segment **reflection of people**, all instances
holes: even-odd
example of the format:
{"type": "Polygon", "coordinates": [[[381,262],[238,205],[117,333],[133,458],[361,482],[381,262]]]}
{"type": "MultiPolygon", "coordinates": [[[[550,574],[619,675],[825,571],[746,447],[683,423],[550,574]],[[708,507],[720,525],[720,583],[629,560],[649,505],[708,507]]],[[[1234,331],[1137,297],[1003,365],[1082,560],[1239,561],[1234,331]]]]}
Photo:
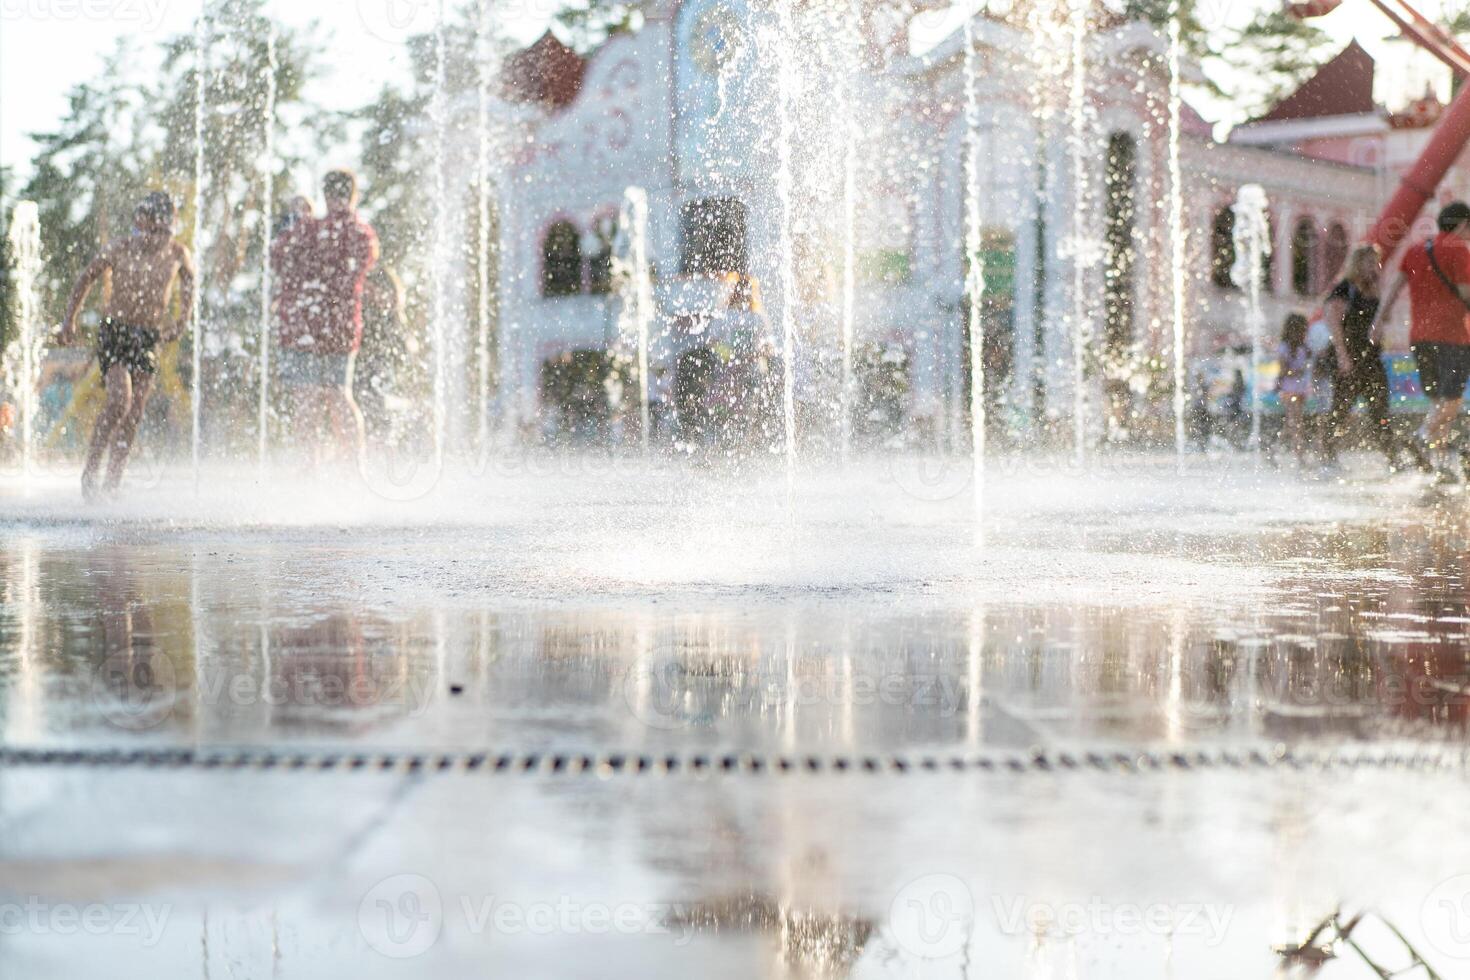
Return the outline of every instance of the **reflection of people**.
{"type": "Polygon", "coordinates": [[[1334,379],[1332,404],[1323,435],[1323,454],[1328,465],[1335,465],[1352,410],[1359,400],[1368,402],[1374,443],[1394,468],[1398,464],[1391,428],[1389,386],[1381,349],[1374,326],[1379,306],[1380,257],[1373,246],[1364,246],[1355,250],[1349,260],[1347,277],[1332,290],[1326,304],[1325,319],[1332,333],[1336,372],[1334,379]]]}
{"type": "Polygon", "coordinates": [[[107,272],[112,276],[111,296],[97,335],[97,357],[107,393],[105,406],[95,428],[82,476],[82,491],[90,500],[97,492],[97,475],[104,456],[111,452],[105,487],[110,491],[118,487],[157,371],[157,345],[172,341],[182,333],[187,313],[165,327],[164,323],[176,281],[180,283],[181,309],[191,309],[195,275],[189,250],[173,239],[175,205],[165,192],[150,193],[136,208],[134,233],[107,246],[82,273],[70,297],[60,337],[62,344],[75,343],[77,314],[94,284],[107,272]]]}
{"type": "Polygon", "coordinates": [[[363,420],[352,395],[354,363],[362,338],[362,299],[366,277],[378,259],[378,241],[372,229],[357,215],[357,180],[351,172],[338,170],[327,174],[322,185],[328,213],[320,219],[302,215],[273,243],[271,261],[281,283],[279,306],[280,380],[292,393],[292,422],[297,431],[309,430],[313,455],[319,457],[326,440],[321,430],[324,422],[330,429],[331,442],[342,458],[356,458],[364,448],[363,420]]]}
{"type": "MultiPolygon", "coordinates": [[[[1419,372],[1422,389],[1433,407],[1409,445],[1427,469],[1433,453],[1449,444],[1470,375],[1470,327],[1466,324],[1470,305],[1470,205],[1458,201],[1444,208],[1438,217],[1439,236],[1407,248],[1400,265],[1400,275],[1386,297],[1380,318],[1392,308],[1405,286],[1409,289],[1411,314],[1410,342],[1419,372]]],[[[1447,479],[1455,478],[1446,470],[1447,479]]]]}
{"type": "Polygon", "coordinates": [[[1308,325],[1306,317],[1293,312],[1286,318],[1278,351],[1280,369],[1277,390],[1285,415],[1284,438],[1300,462],[1305,454],[1304,418],[1307,400],[1310,395],[1312,383],[1311,370],[1313,355],[1307,341],[1308,325]]]}

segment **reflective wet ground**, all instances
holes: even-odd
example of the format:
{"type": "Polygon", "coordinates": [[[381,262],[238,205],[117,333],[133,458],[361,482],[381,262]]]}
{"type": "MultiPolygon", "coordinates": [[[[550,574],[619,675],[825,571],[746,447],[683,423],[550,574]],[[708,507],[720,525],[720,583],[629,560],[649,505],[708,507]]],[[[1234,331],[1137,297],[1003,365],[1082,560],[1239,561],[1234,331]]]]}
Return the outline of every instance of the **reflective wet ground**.
{"type": "Polygon", "coordinates": [[[198,497],[182,477],[161,478],[100,509],[83,510],[60,476],[0,498],[0,731],[12,757],[0,773],[0,976],[677,976],[1268,977],[1334,911],[1353,940],[1316,976],[1373,977],[1422,957],[1441,977],[1470,976],[1470,842],[1465,757],[1470,681],[1466,498],[1363,470],[1329,483],[1217,460],[1177,477],[1170,462],[1136,459],[1082,472],[1042,460],[993,468],[978,548],[964,466],[911,458],[804,475],[790,496],[781,478],[675,465],[533,456],[411,490],[352,480],[258,486],[236,473],[209,474],[198,497]],[[188,748],[195,755],[132,759],[109,751],[188,748]]]}

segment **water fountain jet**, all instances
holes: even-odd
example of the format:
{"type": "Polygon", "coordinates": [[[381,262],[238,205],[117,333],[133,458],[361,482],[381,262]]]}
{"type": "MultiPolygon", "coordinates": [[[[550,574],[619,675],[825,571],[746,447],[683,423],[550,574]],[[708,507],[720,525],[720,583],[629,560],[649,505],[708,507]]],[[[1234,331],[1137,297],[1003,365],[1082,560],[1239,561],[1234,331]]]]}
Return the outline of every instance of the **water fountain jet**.
{"type": "Polygon", "coordinates": [[[266,37],[266,67],[264,115],[264,156],[261,166],[263,182],[262,225],[259,327],[258,476],[264,484],[268,465],[269,443],[270,352],[272,319],[272,298],[273,286],[271,262],[272,217],[274,208],[273,163],[275,155],[274,131],[276,118],[277,86],[277,41],[274,23],[268,22],[266,37]]]}
{"type": "Polygon", "coordinates": [[[1251,390],[1251,416],[1250,449],[1258,454],[1262,447],[1262,394],[1259,381],[1265,320],[1262,304],[1262,270],[1271,248],[1267,197],[1263,188],[1255,183],[1240,187],[1234,208],[1233,238],[1236,259],[1230,273],[1236,285],[1245,291],[1246,320],[1251,342],[1250,386],[1251,390]]]}
{"type": "Polygon", "coordinates": [[[972,450],[972,481],[975,537],[977,545],[983,542],[984,472],[986,444],[985,386],[983,305],[986,286],[983,247],[982,188],[980,174],[981,151],[978,60],[974,24],[975,18],[982,15],[983,10],[966,15],[964,28],[965,140],[965,207],[966,211],[964,281],[965,296],[969,312],[970,414],[972,450]]]}
{"type": "Polygon", "coordinates": [[[617,276],[622,294],[622,307],[619,318],[619,332],[622,339],[631,341],[635,349],[638,381],[641,448],[645,454],[649,453],[651,436],[649,358],[650,327],[655,314],[648,251],[648,197],[642,188],[628,187],[625,191],[618,223],[618,233],[622,247],[616,254],[617,276]]]}
{"type": "Polygon", "coordinates": [[[1168,65],[1169,80],[1168,97],[1169,240],[1170,246],[1173,403],[1177,468],[1182,472],[1185,465],[1187,392],[1185,334],[1186,245],[1183,214],[1183,183],[1181,157],[1183,101],[1181,87],[1182,26],[1179,0],[1169,0],[1168,65]]]}
{"type": "Polygon", "coordinates": [[[13,392],[17,402],[17,432],[21,453],[22,488],[29,492],[34,466],[34,444],[41,359],[46,337],[41,325],[41,306],[38,286],[42,270],[39,210],[35,202],[21,201],[14,207],[8,232],[8,239],[13,265],[11,270],[15,320],[17,332],[12,341],[12,351],[5,352],[4,373],[7,386],[13,392]]]}

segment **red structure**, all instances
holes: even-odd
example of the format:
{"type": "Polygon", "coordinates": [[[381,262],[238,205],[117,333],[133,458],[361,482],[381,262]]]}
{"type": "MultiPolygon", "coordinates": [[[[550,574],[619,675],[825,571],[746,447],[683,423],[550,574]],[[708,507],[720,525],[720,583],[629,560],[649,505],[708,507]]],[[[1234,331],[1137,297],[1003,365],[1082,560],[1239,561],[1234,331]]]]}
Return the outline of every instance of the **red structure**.
{"type": "MultiPolygon", "coordinates": [[[[1417,162],[1403,178],[1399,188],[1379,216],[1368,236],[1368,241],[1378,246],[1386,255],[1393,253],[1408,235],[1423,208],[1470,139],[1470,84],[1463,87],[1441,118],[1434,133],[1417,162]]],[[[1371,0],[1403,33],[1449,66],[1460,80],[1470,75],[1470,54],[1447,32],[1412,8],[1406,0],[1371,0]]],[[[1295,16],[1312,17],[1330,13],[1340,5],[1341,0],[1312,0],[1312,2],[1289,4],[1288,11],[1295,16]]]]}

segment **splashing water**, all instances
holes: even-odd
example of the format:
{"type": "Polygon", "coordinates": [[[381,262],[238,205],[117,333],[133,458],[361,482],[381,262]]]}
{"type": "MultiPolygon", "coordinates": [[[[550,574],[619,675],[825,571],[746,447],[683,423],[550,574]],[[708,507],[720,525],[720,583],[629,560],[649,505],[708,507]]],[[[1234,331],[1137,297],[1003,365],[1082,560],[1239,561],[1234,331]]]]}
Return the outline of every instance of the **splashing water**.
{"type": "Polygon", "coordinates": [[[859,66],[859,48],[861,40],[855,27],[859,16],[850,4],[846,20],[839,29],[843,45],[839,88],[839,112],[842,137],[843,186],[842,195],[843,223],[842,231],[843,245],[842,263],[840,437],[841,458],[845,466],[850,457],[852,437],[852,416],[855,405],[854,348],[856,296],[856,240],[857,160],[856,76],[859,66]]]}
{"type": "Polygon", "coordinates": [[[794,200],[792,154],[796,137],[795,102],[801,79],[796,71],[790,46],[796,36],[791,0],[776,0],[775,43],[780,123],[776,176],[777,191],[781,212],[779,256],[781,268],[781,308],[783,359],[783,394],[784,438],[788,503],[794,498],[797,457],[795,391],[795,356],[796,352],[794,307],[797,299],[797,292],[793,250],[794,200]]]}
{"type": "Polygon", "coordinates": [[[21,449],[21,469],[23,484],[28,493],[34,466],[34,434],[37,410],[42,352],[47,338],[41,326],[41,302],[38,288],[42,265],[39,213],[37,204],[22,200],[14,207],[8,232],[8,239],[14,264],[13,281],[17,335],[5,357],[3,372],[5,385],[15,396],[18,415],[16,420],[18,441],[21,449]]]}
{"type": "Polygon", "coordinates": [[[1172,318],[1173,402],[1176,452],[1179,469],[1183,470],[1187,443],[1186,428],[1186,367],[1185,332],[1186,246],[1183,212],[1183,183],[1181,159],[1183,102],[1181,86],[1182,28],[1179,0],[1171,0],[1169,10],[1168,64],[1169,78],[1168,100],[1169,222],[1170,263],[1172,294],[1172,318]]]}
{"type": "Polygon", "coordinates": [[[1247,184],[1240,188],[1233,210],[1235,218],[1234,227],[1235,262],[1231,272],[1232,280],[1245,291],[1247,327],[1251,338],[1251,426],[1250,443],[1252,450],[1258,453],[1261,449],[1262,399],[1259,377],[1262,358],[1262,343],[1265,325],[1261,291],[1262,271],[1266,257],[1271,253],[1267,195],[1261,185],[1247,184]]]}
{"type": "Polygon", "coordinates": [[[445,0],[438,0],[437,19],[434,37],[435,51],[435,88],[430,110],[435,136],[434,152],[433,211],[435,222],[433,251],[431,340],[433,347],[432,409],[434,467],[442,471],[445,452],[447,413],[447,374],[446,325],[448,314],[448,277],[452,254],[447,179],[449,133],[448,44],[445,0]]]}
{"type": "Polygon", "coordinates": [[[630,340],[635,347],[638,379],[641,445],[646,454],[650,448],[650,409],[649,354],[650,327],[654,314],[651,273],[648,255],[648,197],[642,188],[630,187],[625,190],[618,225],[618,233],[622,246],[616,258],[616,274],[622,295],[622,306],[619,318],[619,334],[626,341],[630,340]]]}
{"type": "Polygon", "coordinates": [[[190,314],[191,320],[191,448],[194,492],[198,494],[200,487],[202,387],[203,318],[202,314],[205,259],[202,235],[206,165],[205,128],[208,63],[208,15],[206,7],[196,18],[194,27],[195,65],[194,145],[195,165],[193,196],[194,224],[192,243],[197,272],[193,290],[190,314]]]}
{"type": "Polygon", "coordinates": [[[267,66],[265,79],[264,130],[264,146],[261,174],[263,183],[262,224],[259,348],[258,461],[259,478],[264,482],[269,461],[269,420],[271,317],[272,291],[271,249],[272,217],[274,209],[273,167],[275,156],[274,132],[276,117],[277,87],[277,42],[275,25],[271,23],[267,28],[266,41],[267,66]]]}
{"type": "Polygon", "coordinates": [[[979,12],[966,16],[964,28],[965,138],[965,186],[966,220],[965,293],[969,311],[970,403],[975,537],[977,545],[981,543],[983,531],[984,501],[985,428],[986,424],[984,395],[985,377],[983,351],[984,339],[983,304],[986,285],[983,253],[981,165],[981,126],[979,96],[979,71],[974,24],[979,12]]]}
{"type": "Polygon", "coordinates": [[[1092,320],[1093,298],[1088,295],[1089,273],[1101,258],[1101,244],[1085,230],[1089,225],[1088,211],[1092,204],[1087,149],[1090,144],[1087,46],[1089,0],[1069,0],[1069,28],[1071,44],[1071,67],[1068,109],[1070,128],[1068,141],[1073,199],[1071,239],[1066,250],[1072,264],[1073,373],[1074,451],[1079,465],[1086,457],[1090,408],[1087,389],[1087,357],[1094,332],[1092,320]]]}
{"type": "Polygon", "coordinates": [[[492,87],[494,80],[490,48],[492,23],[490,0],[479,0],[476,42],[478,71],[477,156],[477,199],[478,211],[477,270],[478,282],[476,318],[477,326],[478,388],[478,448],[483,458],[490,450],[490,331],[492,290],[490,254],[491,191],[490,160],[490,120],[492,87]]]}

